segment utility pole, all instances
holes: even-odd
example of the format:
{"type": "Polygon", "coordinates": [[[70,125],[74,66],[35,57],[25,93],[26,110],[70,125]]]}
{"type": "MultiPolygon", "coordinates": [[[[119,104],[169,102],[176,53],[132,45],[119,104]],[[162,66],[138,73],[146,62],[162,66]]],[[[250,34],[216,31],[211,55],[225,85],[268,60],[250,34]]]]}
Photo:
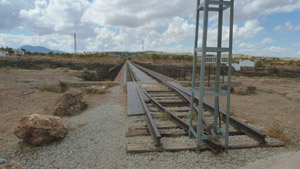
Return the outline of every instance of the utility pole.
{"type": "Polygon", "coordinates": [[[76,33],[74,33],[74,58],[77,58],[77,48],[76,37],[76,33]]]}
{"type": "Polygon", "coordinates": [[[144,52],[144,38],[142,41],[142,52],[144,52]]]}

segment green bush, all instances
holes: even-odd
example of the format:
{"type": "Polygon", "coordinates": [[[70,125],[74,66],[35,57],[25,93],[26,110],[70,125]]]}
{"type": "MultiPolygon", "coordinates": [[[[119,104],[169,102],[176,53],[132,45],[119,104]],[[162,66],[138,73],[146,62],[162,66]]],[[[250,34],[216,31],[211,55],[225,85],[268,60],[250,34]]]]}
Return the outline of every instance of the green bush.
{"type": "Polygon", "coordinates": [[[256,67],[263,67],[264,66],[262,61],[260,60],[256,62],[256,67]]]}

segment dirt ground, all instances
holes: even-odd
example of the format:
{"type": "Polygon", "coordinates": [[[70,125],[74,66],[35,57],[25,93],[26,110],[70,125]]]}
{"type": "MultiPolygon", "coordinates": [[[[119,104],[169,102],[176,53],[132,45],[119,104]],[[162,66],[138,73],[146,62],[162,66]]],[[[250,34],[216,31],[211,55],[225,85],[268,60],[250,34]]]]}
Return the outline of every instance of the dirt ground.
{"type": "MultiPolygon", "coordinates": [[[[282,78],[258,77],[233,77],[233,82],[241,82],[243,85],[248,86],[246,85],[256,86],[257,89],[255,94],[245,95],[240,95],[233,93],[231,96],[231,111],[233,115],[245,120],[254,125],[259,129],[263,131],[268,133],[270,129],[279,128],[287,138],[283,138],[288,146],[292,146],[299,147],[300,145],[300,79],[282,78]]],[[[223,108],[226,104],[226,99],[223,98],[221,101],[223,108]]],[[[208,99],[213,100],[213,97],[208,99]]]]}
{"type": "MultiPolygon", "coordinates": [[[[64,94],[59,93],[45,92],[47,91],[42,92],[38,89],[40,85],[49,84],[57,84],[61,81],[68,82],[77,82],[81,79],[77,77],[80,73],[80,71],[76,71],[63,68],[54,69],[34,70],[17,69],[7,68],[1,68],[0,71],[0,135],[0,148],[6,143],[17,138],[13,134],[14,129],[18,124],[18,120],[23,116],[35,113],[40,114],[52,114],[54,110],[56,101],[64,94]]],[[[98,99],[105,96],[101,95],[88,95],[84,94],[84,99],[89,103],[89,108],[93,108],[99,104],[98,99]]],[[[68,90],[80,90],[77,88],[71,88],[68,90]]]]}

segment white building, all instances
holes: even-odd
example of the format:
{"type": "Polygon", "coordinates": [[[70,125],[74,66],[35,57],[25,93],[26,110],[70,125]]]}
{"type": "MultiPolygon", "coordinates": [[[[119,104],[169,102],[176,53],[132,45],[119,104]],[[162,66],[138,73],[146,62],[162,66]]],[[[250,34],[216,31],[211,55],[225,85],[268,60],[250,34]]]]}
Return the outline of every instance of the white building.
{"type": "Polygon", "coordinates": [[[24,54],[26,53],[22,50],[14,50],[14,54],[20,56],[26,55],[24,54]]]}
{"type": "MultiPolygon", "coordinates": [[[[206,57],[205,60],[206,63],[216,63],[217,61],[217,57],[206,57]]],[[[223,64],[227,64],[228,62],[228,58],[224,57],[221,57],[221,63],[223,64]]]]}
{"type": "Polygon", "coordinates": [[[8,51],[1,49],[0,50],[0,56],[7,56],[8,55],[8,51]]]}
{"type": "Polygon", "coordinates": [[[246,68],[254,68],[255,66],[255,62],[253,62],[249,60],[240,60],[239,63],[233,63],[232,66],[236,71],[240,71],[242,67],[243,69],[243,67],[246,68]]]}

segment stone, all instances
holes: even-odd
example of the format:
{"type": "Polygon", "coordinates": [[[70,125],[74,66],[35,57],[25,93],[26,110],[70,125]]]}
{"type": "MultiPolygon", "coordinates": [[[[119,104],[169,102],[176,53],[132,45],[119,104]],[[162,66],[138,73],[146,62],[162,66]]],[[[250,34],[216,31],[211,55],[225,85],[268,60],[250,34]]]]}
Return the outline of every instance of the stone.
{"type": "Polygon", "coordinates": [[[47,144],[53,141],[64,138],[67,132],[67,128],[60,118],[55,116],[43,115],[37,114],[33,114],[31,115],[25,116],[20,119],[19,124],[15,130],[14,133],[18,138],[22,139],[27,142],[32,143],[30,144],[39,146],[37,145],[47,144]]]}
{"type": "Polygon", "coordinates": [[[0,168],[3,169],[24,169],[24,167],[23,167],[18,163],[14,161],[10,160],[6,161],[8,162],[0,163],[0,168]]]}
{"type": "Polygon", "coordinates": [[[78,92],[70,91],[66,93],[65,93],[59,101],[55,110],[53,114],[59,116],[72,116],[80,113],[85,110],[88,106],[86,102],[84,100],[83,102],[83,97],[82,93],[78,92]]]}
{"type": "Polygon", "coordinates": [[[245,95],[254,94],[256,93],[256,89],[258,89],[254,86],[250,86],[251,85],[247,86],[242,86],[234,87],[234,92],[239,95],[245,95]]]}
{"type": "Polygon", "coordinates": [[[6,162],[5,159],[0,159],[0,164],[2,164],[6,162]]]}

